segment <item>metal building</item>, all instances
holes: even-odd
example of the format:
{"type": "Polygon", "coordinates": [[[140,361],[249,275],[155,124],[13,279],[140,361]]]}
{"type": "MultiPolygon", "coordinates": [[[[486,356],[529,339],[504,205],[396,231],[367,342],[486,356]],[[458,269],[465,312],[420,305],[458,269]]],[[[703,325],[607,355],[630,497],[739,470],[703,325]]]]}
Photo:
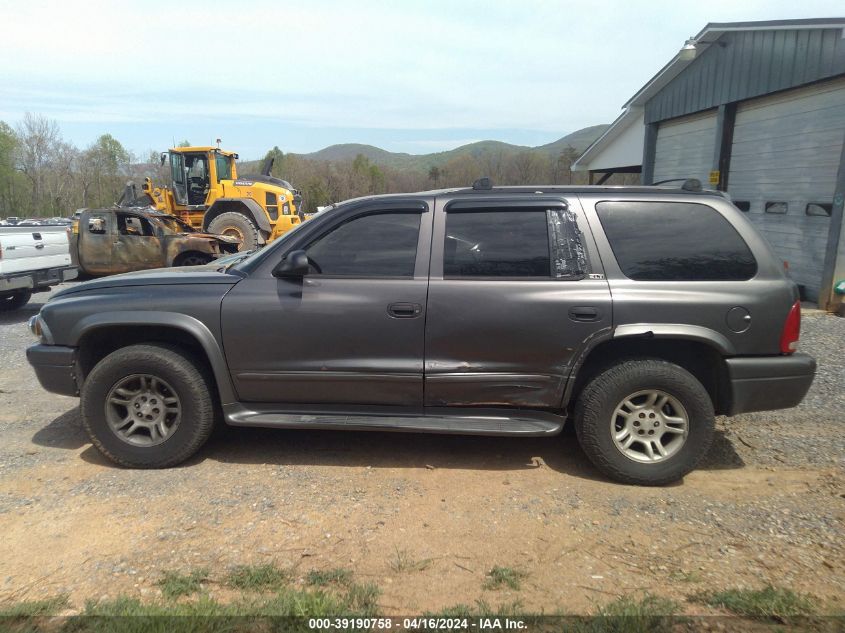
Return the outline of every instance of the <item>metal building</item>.
{"type": "Polygon", "coordinates": [[[575,162],[574,170],[589,171],[591,181],[602,182],[615,173],[640,173],[644,185],[679,178],[698,178],[706,186],[726,191],[789,264],[791,275],[800,285],[806,298],[832,310],[843,298],[833,293],[833,283],[845,279],[845,228],[842,221],[845,186],[845,18],[708,24],[647,84],[625,104],[622,116],[575,162]]]}

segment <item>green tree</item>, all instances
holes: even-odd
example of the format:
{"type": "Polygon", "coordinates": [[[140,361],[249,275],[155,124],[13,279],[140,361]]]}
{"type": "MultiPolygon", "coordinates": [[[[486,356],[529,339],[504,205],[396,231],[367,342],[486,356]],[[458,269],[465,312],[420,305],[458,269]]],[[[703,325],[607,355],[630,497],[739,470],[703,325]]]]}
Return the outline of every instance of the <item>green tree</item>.
{"type": "Polygon", "coordinates": [[[555,184],[561,183],[572,184],[573,180],[571,166],[581,153],[577,149],[571,146],[567,146],[562,150],[557,159],[555,172],[555,184]]]}
{"type": "Polygon", "coordinates": [[[109,134],[103,134],[81,154],[78,160],[79,166],[77,170],[81,191],[81,201],[83,207],[92,206],[103,206],[112,203],[121,188],[122,173],[132,158],[129,153],[118,140],[109,134]]]}
{"type": "Polygon", "coordinates": [[[284,172],[285,162],[285,155],[278,146],[275,146],[265,154],[261,167],[261,169],[268,159],[273,159],[273,167],[271,171],[271,175],[281,178],[284,172]]]}
{"type": "Polygon", "coordinates": [[[433,181],[434,188],[437,189],[438,182],[441,176],[441,170],[436,166],[432,166],[428,172],[428,178],[433,181]]]}
{"type": "Polygon", "coordinates": [[[15,170],[15,158],[18,142],[15,132],[7,123],[0,121],[0,211],[5,215],[14,215],[15,183],[17,174],[15,170]]]}

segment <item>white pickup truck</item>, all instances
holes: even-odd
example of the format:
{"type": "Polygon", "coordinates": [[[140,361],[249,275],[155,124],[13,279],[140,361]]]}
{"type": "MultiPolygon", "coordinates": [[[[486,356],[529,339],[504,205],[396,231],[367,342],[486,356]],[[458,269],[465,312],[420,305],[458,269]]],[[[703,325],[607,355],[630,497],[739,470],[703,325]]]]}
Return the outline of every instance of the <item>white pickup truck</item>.
{"type": "Polygon", "coordinates": [[[77,276],[77,269],[72,263],[70,253],[68,229],[62,226],[13,227],[0,227],[0,313],[24,307],[33,293],[47,291],[52,286],[77,276]]]}

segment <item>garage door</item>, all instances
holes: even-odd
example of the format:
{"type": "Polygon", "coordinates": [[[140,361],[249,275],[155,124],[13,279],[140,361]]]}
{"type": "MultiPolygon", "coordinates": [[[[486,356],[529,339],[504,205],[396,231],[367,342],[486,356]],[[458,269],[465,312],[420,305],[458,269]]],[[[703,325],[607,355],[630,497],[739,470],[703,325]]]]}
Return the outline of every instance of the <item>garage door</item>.
{"type": "Polygon", "coordinates": [[[713,161],[715,148],[716,123],[717,119],[716,110],[709,111],[660,123],[657,134],[653,183],[671,179],[697,178],[706,186],[713,161]]]}
{"type": "Polygon", "coordinates": [[[821,282],[832,203],[845,133],[845,78],[764,97],[740,104],[737,110],[727,191],[740,208],[748,209],[749,217],[771,242],[779,256],[788,261],[793,278],[804,287],[808,299],[817,300],[821,282]]]}

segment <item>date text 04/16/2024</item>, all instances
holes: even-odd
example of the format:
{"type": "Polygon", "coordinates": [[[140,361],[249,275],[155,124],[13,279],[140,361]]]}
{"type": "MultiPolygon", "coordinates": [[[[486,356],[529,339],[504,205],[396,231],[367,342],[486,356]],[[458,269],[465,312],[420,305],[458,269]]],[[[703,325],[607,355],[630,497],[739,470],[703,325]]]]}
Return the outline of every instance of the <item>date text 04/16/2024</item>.
{"type": "Polygon", "coordinates": [[[412,617],[408,618],[391,618],[310,618],[307,625],[310,629],[318,631],[359,629],[364,630],[455,630],[525,630],[527,627],[524,621],[516,618],[485,617],[475,618],[412,617]]]}

